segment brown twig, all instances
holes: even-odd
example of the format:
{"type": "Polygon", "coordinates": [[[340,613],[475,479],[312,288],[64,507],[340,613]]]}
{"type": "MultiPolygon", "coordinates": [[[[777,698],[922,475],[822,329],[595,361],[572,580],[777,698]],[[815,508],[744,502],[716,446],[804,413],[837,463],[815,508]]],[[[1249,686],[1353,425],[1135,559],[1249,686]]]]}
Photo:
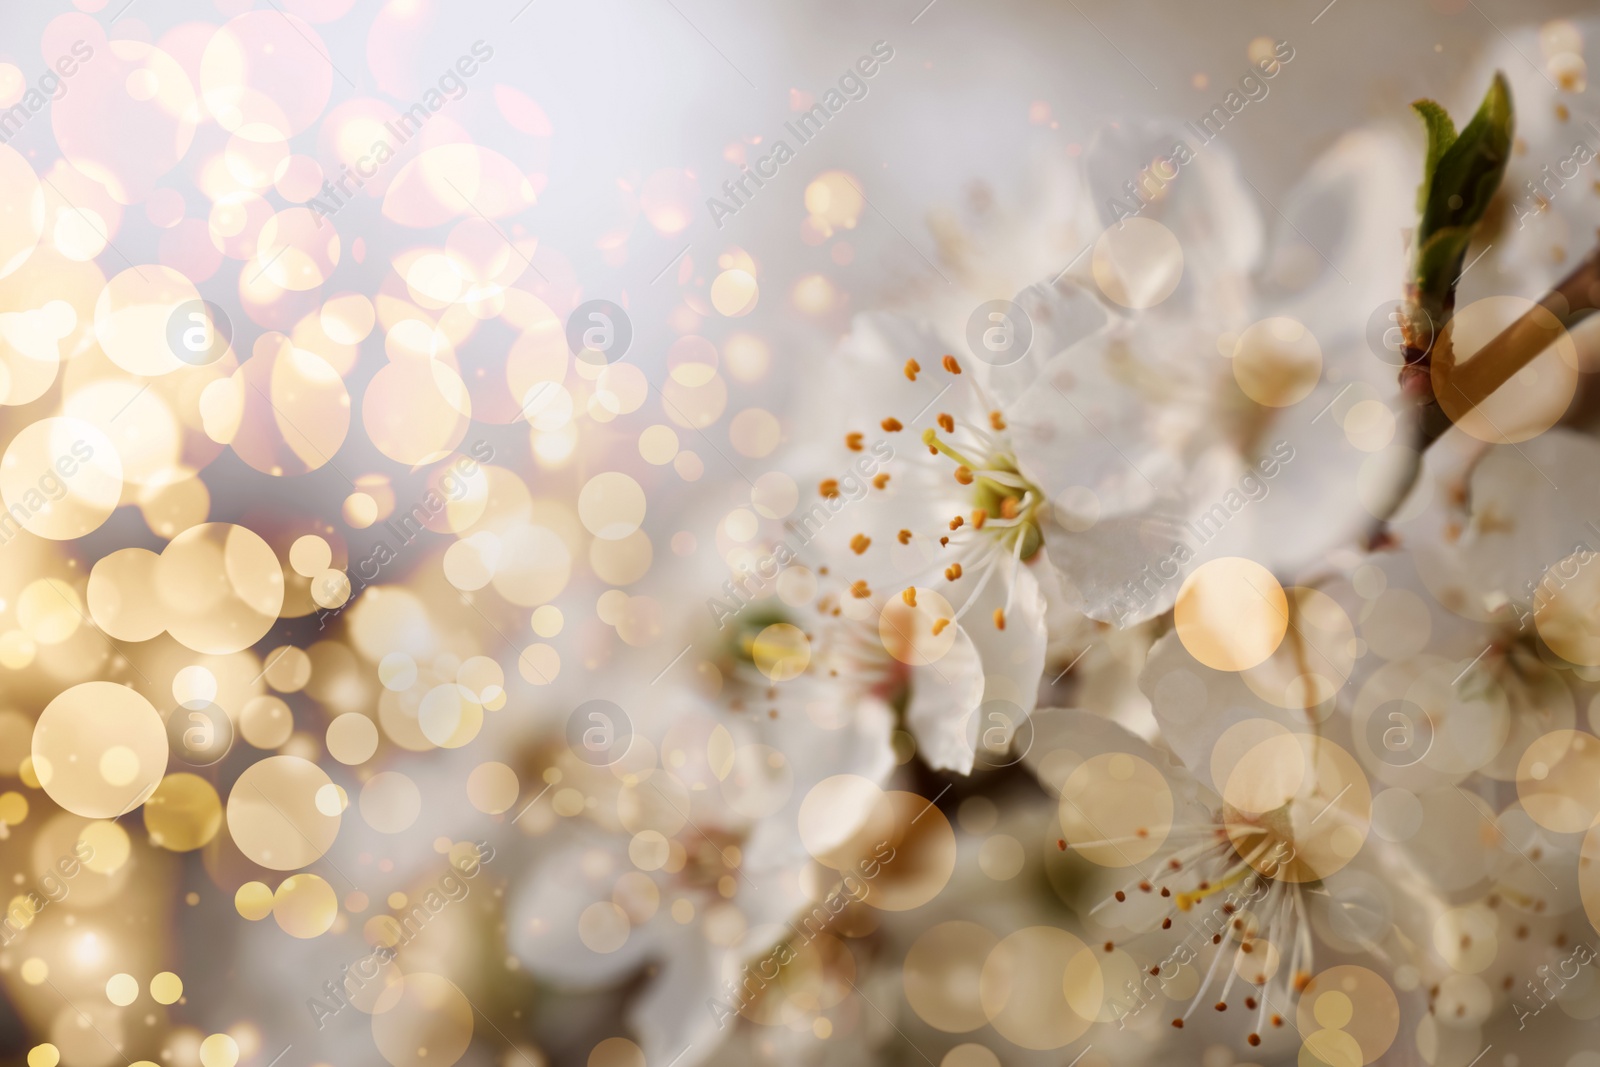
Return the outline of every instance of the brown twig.
{"type": "Polygon", "coordinates": [[[1439,405],[1436,391],[1446,389],[1458,417],[1476,408],[1560,337],[1562,333],[1600,306],[1600,246],[1584,257],[1583,261],[1536,305],[1491,340],[1469,360],[1456,366],[1446,322],[1437,326],[1432,350],[1422,355],[1414,368],[1408,351],[1408,363],[1401,373],[1402,387],[1424,404],[1419,445],[1426,450],[1453,422],[1439,405]]]}
{"type": "MultiPolygon", "coordinates": [[[[1438,401],[1436,390],[1442,388],[1452,400],[1450,408],[1462,417],[1477,407],[1579,321],[1600,307],[1600,249],[1597,245],[1578,266],[1536,304],[1458,368],[1455,364],[1451,332],[1447,318],[1433,319],[1433,312],[1422,313],[1415,288],[1409,288],[1402,310],[1404,364],[1399,376],[1403,394],[1417,406],[1417,446],[1409,480],[1399,487],[1389,507],[1377,513],[1386,516],[1401,503],[1421,469],[1421,455],[1453,425],[1452,417],[1438,401]]],[[[1380,516],[1372,525],[1362,543],[1371,552],[1390,542],[1388,519],[1380,516]]],[[[1445,317],[1454,309],[1442,305],[1436,310],[1445,317]]],[[[1444,303],[1454,305],[1453,286],[1444,303]]]]}

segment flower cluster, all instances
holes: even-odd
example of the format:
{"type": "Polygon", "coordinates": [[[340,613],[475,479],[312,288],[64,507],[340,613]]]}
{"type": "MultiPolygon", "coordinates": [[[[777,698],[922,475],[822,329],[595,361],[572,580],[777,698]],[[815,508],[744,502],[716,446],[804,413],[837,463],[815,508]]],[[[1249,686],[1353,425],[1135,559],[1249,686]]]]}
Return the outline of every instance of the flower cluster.
{"type": "MultiPolygon", "coordinates": [[[[1244,1057],[1335,1064],[1466,1062],[1553,1003],[1580,1020],[1597,989],[1575,960],[1600,920],[1598,743],[1586,719],[1600,703],[1600,588],[1588,546],[1600,445],[1569,404],[1591,357],[1567,335],[1531,368],[1565,393],[1497,392],[1483,418],[1434,436],[1369,323],[1407,295],[1407,262],[1392,237],[1414,223],[1418,149],[1394,129],[1351,132],[1318,161],[1277,220],[1265,216],[1225,152],[1200,155],[1132,217],[1097,209],[1169,130],[1116,128],[1054,176],[1076,193],[1044,229],[1075,234],[1088,254],[1051,277],[1013,278],[1038,239],[1008,232],[992,203],[947,226],[950,271],[980,306],[1011,288],[1003,325],[1029,342],[994,360],[938,288],[895,311],[863,312],[796,401],[796,440],[780,457],[798,503],[725,528],[726,578],[711,574],[718,706],[774,724],[802,720],[806,751],[830,750],[779,825],[798,837],[785,869],[727,860],[771,827],[730,824],[686,795],[681,833],[716,842],[727,900],[741,901],[741,940],[699,965],[706,985],[689,991],[654,969],[636,1019],[672,1020],[660,1052],[716,1044],[719,1057],[788,1055],[771,1030],[874,1033],[849,1004],[894,1022],[873,1040],[925,1049],[1062,1050],[1098,1062],[1244,1057]],[[891,842],[897,858],[849,894],[853,863],[891,842]],[[800,887],[793,908],[758,909],[756,884],[800,887]],[[827,940],[794,917],[833,914],[827,940]],[[913,801],[896,784],[933,776],[913,801]],[[853,730],[849,759],[828,740],[853,730]]],[[[1491,296],[1461,301],[1436,350],[1464,362],[1532,302],[1496,307],[1491,296]]],[[[1522,112],[1581,107],[1565,88],[1557,98],[1517,78],[1522,112]]],[[[1577,1025],[1548,1021],[1534,1048],[1582,1047],[1577,1025]]],[[[639,950],[682,978],[686,948],[639,950]]],[[[1570,27],[1560,24],[1542,38],[1568,64],[1570,27]]],[[[520,958],[549,974],[558,955],[527,945],[520,958]]],[[[1520,144],[1507,184],[1538,151],[1520,144]]],[[[1495,233],[1474,238],[1494,263],[1495,233]]],[[[1549,268],[1521,288],[1555,285],[1549,268]]]]}

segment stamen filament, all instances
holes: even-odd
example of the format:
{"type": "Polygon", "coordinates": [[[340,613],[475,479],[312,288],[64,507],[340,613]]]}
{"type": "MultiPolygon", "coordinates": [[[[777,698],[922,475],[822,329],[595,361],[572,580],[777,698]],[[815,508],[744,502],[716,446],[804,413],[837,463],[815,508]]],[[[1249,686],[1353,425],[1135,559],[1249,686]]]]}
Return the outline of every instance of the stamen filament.
{"type": "Polygon", "coordinates": [[[1190,911],[1196,903],[1208,897],[1237,885],[1251,875],[1257,873],[1248,863],[1241,863],[1218,882],[1203,889],[1190,890],[1177,894],[1174,899],[1178,909],[1185,912],[1190,911]]]}
{"type": "Polygon", "coordinates": [[[973,469],[981,469],[983,465],[972,461],[939,438],[936,431],[930,427],[924,431],[922,438],[923,442],[961,465],[973,469]]]}
{"type": "Polygon", "coordinates": [[[958,621],[971,607],[988,583],[996,568],[998,561],[997,555],[991,552],[989,561],[978,583],[963,605],[957,612],[954,618],[958,621]]]}

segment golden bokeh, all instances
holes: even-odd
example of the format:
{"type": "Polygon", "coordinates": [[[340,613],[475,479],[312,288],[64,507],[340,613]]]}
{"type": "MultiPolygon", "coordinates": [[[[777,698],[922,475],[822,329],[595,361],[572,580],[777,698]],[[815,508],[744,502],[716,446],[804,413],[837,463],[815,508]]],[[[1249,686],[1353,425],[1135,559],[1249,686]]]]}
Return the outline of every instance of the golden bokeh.
{"type": "Polygon", "coordinates": [[[1591,926],[1600,931],[1600,821],[1585,831],[1580,848],[1578,870],[1578,886],[1584,912],[1591,926]]]}
{"type": "Polygon", "coordinates": [[[235,652],[247,648],[266,634],[276,620],[284,599],[284,582],[280,564],[268,543],[247,527],[224,523],[207,523],[184,530],[161,553],[155,580],[166,611],[165,627],[172,637],[191,650],[215,655],[235,652]]]}
{"type": "Polygon", "coordinates": [[[403,832],[414,824],[422,810],[422,796],[415,782],[403,772],[387,771],[373,775],[361,788],[359,809],[363,819],[369,826],[381,833],[396,834],[403,832]]]}
{"type": "MultiPolygon", "coordinates": [[[[939,895],[949,883],[956,867],[957,845],[954,831],[943,812],[920,794],[896,790],[883,793],[893,821],[887,833],[872,845],[870,852],[881,864],[865,898],[867,904],[880,910],[898,912],[919,908],[939,895]]],[[[875,815],[880,806],[874,804],[875,815]]]]}
{"type": "Polygon", "coordinates": [[[611,1037],[599,1042],[590,1050],[586,1062],[586,1067],[646,1067],[646,1059],[642,1050],[631,1040],[621,1037],[611,1037]]]}
{"type": "Polygon", "coordinates": [[[139,996],[139,983],[133,976],[125,973],[116,973],[107,980],[105,988],[107,999],[113,1004],[120,1006],[126,1006],[132,1004],[139,996]]]}
{"type": "Polygon", "coordinates": [[[980,1028],[991,1021],[980,999],[980,981],[986,961],[1000,939],[983,925],[971,921],[953,920],[931,926],[922,932],[906,954],[902,970],[906,1000],[922,1021],[940,1031],[951,1033],[966,1033],[980,1028]]]}
{"type": "Polygon", "coordinates": [[[1214,757],[1213,766],[1228,816],[1227,829],[1235,847],[1261,874],[1292,883],[1318,881],[1346,867],[1362,849],[1371,831],[1372,795],[1366,775],[1354,757],[1337,744],[1314,734],[1290,734],[1274,724],[1264,723],[1243,746],[1234,741],[1236,751],[1224,770],[1214,757]],[[1282,860],[1286,854],[1278,845],[1292,849],[1292,859],[1282,860]]]}
{"type": "Polygon", "coordinates": [[[168,774],[144,805],[143,818],[152,844],[176,852],[192,851],[208,844],[221,828],[223,817],[222,805],[215,788],[205,779],[190,773],[168,774]]]}
{"type": "Polygon", "coordinates": [[[468,776],[467,790],[470,801],[477,810],[491,815],[503,813],[511,808],[519,794],[519,785],[515,772],[505,764],[487,761],[475,768],[468,776]]]}
{"type": "Polygon", "coordinates": [[[257,748],[270,750],[280,748],[289,740],[294,728],[293,716],[286,702],[279,698],[269,695],[259,695],[246,703],[239,716],[239,732],[249,744],[257,748]]]}
{"type": "Polygon", "coordinates": [[[33,169],[17,150],[8,145],[0,147],[0,189],[4,189],[7,203],[16,206],[5,214],[0,229],[0,278],[13,273],[30,257],[44,231],[45,205],[43,189],[33,169]]]}
{"type": "Polygon", "coordinates": [[[1281,709],[1310,711],[1334,697],[1353,673],[1356,657],[1355,631],[1352,621],[1336,600],[1319,590],[1298,586],[1285,590],[1289,619],[1285,636],[1271,655],[1255,666],[1239,672],[1241,678],[1255,695],[1281,709]]]}
{"type": "Polygon", "coordinates": [[[327,851],[339,831],[341,807],[330,808],[321,795],[323,790],[334,788],[330,779],[318,765],[297,756],[272,756],[250,765],[232,786],[226,808],[227,826],[234,842],[249,859],[272,870],[295,870],[316,861],[327,851]]]}
{"type": "Polygon", "coordinates": [[[1174,611],[1174,627],[1186,650],[1199,662],[1218,671],[1243,671],[1262,664],[1279,647],[1288,631],[1288,600],[1283,588],[1269,570],[1254,561],[1237,557],[1225,557],[1202,564],[1180,586],[1174,611]]]}
{"type": "Polygon", "coordinates": [[[1313,334],[1300,321],[1285,317],[1273,317],[1254,323],[1240,334],[1232,354],[1232,369],[1235,380],[1244,394],[1257,403],[1269,407],[1286,407],[1298,403],[1311,393],[1321,378],[1323,360],[1321,348],[1313,334]]]}
{"type": "Polygon", "coordinates": [[[1091,259],[1092,274],[1102,293],[1117,305],[1132,309],[1151,308],[1163,302],[1175,291],[1183,276],[1184,258],[1182,246],[1174,233],[1162,223],[1146,218],[1134,218],[1122,221],[1106,229],[1095,243],[1091,259]]]}
{"type": "Polygon", "coordinates": [[[1568,662],[1590,667],[1600,666],[1600,568],[1586,565],[1590,560],[1586,549],[1551,565],[1540,578],[1540,593],[1535,603],[1534,624],[1540,636],[1551,649],[1568,662]]]}
{"type": "Polygon", "coordinates": [[[0,499],[17,524],[37,536],[59,541],[82,537],[101,527],[117,506],[123,491],[123,464],[116,446],[94,423],[66,416],[47,418],[30,423],[12,438],[0,459],[0,499]]]}
{"type": "Polygon", "coordinates": [[[1524,442],[1554,427],[1571,402],[1578,385],[1580,368],[1578,351],[1572,337],[1550,311],[1521,296],[1497,295],[1476,300],[1456,309],[1438,338],[1436,350],[1452,354],[1450,359],[1436,358],[1430,363],[1433,389],[1439,404],[1457,428],[1480,441],[1495,444],[1524,442]],[[1545,345],[1541,353],[1486,399],[1477,403],[1456,384],[1472,378],[1473,360],[1502,331],[1527,314],[1545,345]]]}
{"type": "Polygon", "coordinates": [[[875,783],[861,776],[842,774],[825,778],[810,789],[800,805],[798,816],[798,832],[801,843],[817,862],[837,870],[850,866],[858,856],[871,852],[873,845],[888,838],[896,826],[895,809],[887,794],[875,783]]]}
{"type": "Polygon", "coordinates": [[[802,630],[788,623],[775,623],[765,627],[754,639],[751,655],[758,669],[768,678],[775,682],[789,681],[801,675],[810,663],[811,655],[810,640],[802,630]]]}
{"type": "Polygon", "coordinates": [[[84,868],[97,874],[112,875],[123,869],[132,855],[132,842],[130,836],[119,823],[107,819],[88,823],[83,827],[78,836],[78,843],[86,847],[86,858],[83,864],[84,868]]]}
{"type": "Polygon", "coordinates": [[[1600,740],[1590,733],[1574,730],[1556,730],[1541,736],[1528,745],[1517,765],[1516,778],[1518,797],[1529,817],[1545,829],[1561,833],[1584,833],[1600,816],[1600,740]]]}
{"type": "Polygon", "coordinates": [[[150,982],[150,990],[152,998],[158,1003],[164,1005],[170,1005],[177,1002],[183,996],[183,984],[181,978],[175,973],[168,971],[164,971],[153,976],[150,982]]]}
{"type": "Polygon", "coordinates": [[[1090,757],[1075,768],[1061,787],[1058,814],[1065,839],[1078,853],[1093,862],[1108,867],[1138,866],[1161,850],[1172,827],[1175,801],[1167,781],[1153,765],[1138,756],[1124,753],[1108,753],[1090,757]]]}
{"type": "Polygon", "coordinates": [[[165,726],[152,704],[131,688],[106,681],[83,682],[64,691],[43,709],[34,730],[31,755],[37,780],[52,800],[66,810],[89,818],[113,818],[135,809],[151,795],[161,781],[169,759],[165,726]]]}
{"type": "Polygon", "coordinates": [[[593,477],[584,486],[578,498],[578,514],[587,530],[602,540],[617,541],[629,536],[637,530],[645,515],[646,499],[642,489],[634,479],[620,472],[606,472],[593,477]]]}
{"type": "Polygon", "coordinates": [[[911,666],[921,666],[935,663],[943,659],[954,646],[959,634],[958,627],[949,624],[939,625],[940,621],[954,618],[955,610],[941,593],[932,589],[913,587],[915,603],[909,603],[903,594],[887,598],[878,617],[878,635],[884,647],[896,660],[911,666]]]}
{"type": "Polygon", "coordinates": [[[1015,931],[998,942],[985,958],[978,980],[980,1006],[997,1032],[1007,1040],[1028,1050],[1059,1049],[1083,1036],[1100,1013],[1105,993],[1103,978],[1093,951],[1070,932],[1053,926],[1035,926],[1015,931]]]}
{"type": "Polygon", "coordinates": [[[470,424],[472,403],[463,381],[451,367],[440,361],[406,354],[383,367],[368,385],[362,401],[362,424],[374,446],[388,458],[408,466],[440,460],[461,443],[470,424]]]}
{"type": "Polygon", "coordinates": [[[1339,965],[1317,973],[1302,991],[1296,1010],[1298,1031],[1305,1036],[1306,1047],[1330,1067],[1339,1067],[1353,1051],[1355,1067],[1380,1062],[1398,1037],[1401,1018],[1399,999],[1390,984],[1372,970],[1357,965],[1339,965]]]}
{"type": "Polygon", "coordinates": [[[331,886],[319,876],[309,873],[299,873],[291,876],[280,883],[273,895],[272,915],[280,928],[295,938],[308,939],[317,937],[331,929],[338,912],[338,899],[331,886]]]}
{"type": "Polygon", "coordinates": [[[31,582],[18,597],[16,606],[17,620],[22,629],[33,641],[43,645],[60,644],[73,636],[83,619],[83,609],[77,589],[60,579],[43,578],[31,582]]]}
{"type": "Polygon", "coordinates": [[[370,759],[376,751],[379,741],[378,728],[369,717],[358,712],[350,712],[336,717],[329,723],[325,739],[329,753],[342,764],[358,765],[370,759]]]}
{"type": "Polygon", "coordinates": [[[259,921],[272,914],[274,897],[272,889],[260,881],[249,881],[240,886],[234,895],[234,907],[241,917],[251,921],[259,921]]]}
{"type": "Polygon", "coordinates": [[[240,1049],[233,1036],[218,1033],[210,1035],[201,1042],[199,1048],[199,1059],[202,1067],[235,1067],[240,1058],[240,1049]]]}
{"type": "Polygon", "coordinates": [[[474,1027],[473,1008],[458,987],[447,978],[423,971],[407,973],[392,1006],[372,1016],[372,1035],[379,1052],[392,1067],[449,1067],[461,1058],[470,1043],[474,1027]]]}

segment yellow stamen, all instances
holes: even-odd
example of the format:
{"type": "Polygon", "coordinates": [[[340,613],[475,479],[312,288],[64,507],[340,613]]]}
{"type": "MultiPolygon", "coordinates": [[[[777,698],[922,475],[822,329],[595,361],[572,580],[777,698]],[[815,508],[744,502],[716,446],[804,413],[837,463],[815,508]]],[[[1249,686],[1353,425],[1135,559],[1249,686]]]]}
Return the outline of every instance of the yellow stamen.
{"type": "Polygon", "coordinates": [[[943,454],[955,462],[968,468],[980,466],[972,461],[938,438],[937,434],[932,428],[928,428],[922,435],[923,442],[929,446],[932,451],[943,454]]]}
{"type": "Polygon", "coordinates": [[[1214,885],[1206,885],[1195,890],[1177,893],[1173,900],[1180,911],[1187,912],[1191,910],[1194,904],[1218,892],[1231,888],[1255,873],[1254,868],[1242,863],[1239,868],[1214,885]]]}

